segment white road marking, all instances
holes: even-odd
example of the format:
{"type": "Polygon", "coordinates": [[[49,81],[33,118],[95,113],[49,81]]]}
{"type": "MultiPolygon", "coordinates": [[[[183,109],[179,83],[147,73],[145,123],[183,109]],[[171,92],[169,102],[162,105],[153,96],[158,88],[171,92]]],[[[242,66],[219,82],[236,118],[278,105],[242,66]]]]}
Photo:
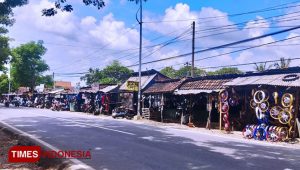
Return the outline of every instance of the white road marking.
{"type": "Polygon", "coordinates": [[[44,114],[35,113],[31,113],[33,114],[45,117],[50,118],[61,120],[70,122],[75,123],[79,125],[83,125],[92,127],[96,127],[97,128],[106,130],[120,133],[130,135],[135,136],[136,134],[120,130],[113,129],[104,127],[102,126],[94,125],[86,123],[76,121],[72,120],[71,120],[64,118],[53,116],[54,117],[44,115],[44,114]]]}
{"type": "MultiPolygon", "coordinates": [[[[39,139],[32,135],[19,129],[14,127],[15,126],[9,125],[10,124],[4,122],[0,120],[0,122],[6,126],[6,127],[10,128],[24,136],[26,136],[32,139],[38,143],[43,145],[50,149],[55,151],[59,151],[59,149],[44,141],[40,139],[39,139]]],[[[69,168],[73,170],[82,169],[94,170],[95,169],[91,167],[77,159],[68,159],[71,161],[75,164],[70,167],[69,168]]]]}

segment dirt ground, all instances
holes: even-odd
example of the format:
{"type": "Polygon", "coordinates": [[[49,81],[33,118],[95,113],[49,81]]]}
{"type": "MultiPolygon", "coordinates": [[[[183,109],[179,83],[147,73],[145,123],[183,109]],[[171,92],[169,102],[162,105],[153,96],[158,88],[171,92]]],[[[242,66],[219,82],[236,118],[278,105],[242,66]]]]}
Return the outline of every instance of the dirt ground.
{"type": "Polygon", "coordinates": [[[9,135],[0,130],[0,169],[31,169],[38,170],[43,168],[41,167],[39,167],[38,163],[8,163],[8,152],[9,150],[12,146],[21,145],[21,143],[18,136],[9,135]]]}

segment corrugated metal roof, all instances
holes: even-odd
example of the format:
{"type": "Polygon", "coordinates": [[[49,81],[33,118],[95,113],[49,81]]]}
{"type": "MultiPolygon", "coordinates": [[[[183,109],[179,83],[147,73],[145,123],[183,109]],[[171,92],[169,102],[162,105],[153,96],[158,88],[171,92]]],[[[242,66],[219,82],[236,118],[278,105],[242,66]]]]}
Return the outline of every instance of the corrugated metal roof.
{"type": "Polygon", "coordinates": [[[285,76],[291,75],[295,75],[300,77],[300,73],[294,73],[292,74],[285,74],[267,75],[254,76],[242,77],[236,78],[229,82],[224,84],[226,86],[236,86],[255,85],[270,85],[277,86],[294,87],[300,87],[300,80],[299,78],[293,81],[285,81],[283,80],[285,76]]]}
{"type": "Polygon", "coordinates": [[[221,91],[221,89],[219,90],[175,90],[174,94],[177,95],[184,95],[193,94],[208,93],[217,92],[221,91]]]}
{"type": "Polygon", "coordinates": [[[193,81],[195,80],[189,81],[187,82],[182,85],[179,89],[180,90],[218,90],[223,89],[225,88],[224,84],[234,79],[202,79],[204,80],[199,80],[193,81]]]}
{"type": "Polygon", "coordinates": [[[99,90],[100,91],[104,93],[107,93],[117,88],[119,86],[117,85],[110,85],[112,86],[108,86],[104,88],[99,90]]]}
{"type": "Polygon", "coordinates": [[[174,80],[170,80],[164,81],[156,82],[148,88],[143,92],[144,94],[157,93],[168,93],[172,92],[180,86],[185,80],[186,79],[179,80],[181,79],[172,79],[174,80]]]}

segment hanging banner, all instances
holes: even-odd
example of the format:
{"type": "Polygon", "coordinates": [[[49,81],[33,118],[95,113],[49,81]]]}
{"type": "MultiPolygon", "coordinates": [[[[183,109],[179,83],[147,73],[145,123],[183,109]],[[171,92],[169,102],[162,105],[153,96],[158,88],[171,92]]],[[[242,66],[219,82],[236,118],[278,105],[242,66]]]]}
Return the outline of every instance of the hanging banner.
{"type": "Polygon", "coordinates": [[[127,81],[126,85],[126,89],[130,91],[138,91],[139,85],[139,83],[134,81],[127,81]]]}

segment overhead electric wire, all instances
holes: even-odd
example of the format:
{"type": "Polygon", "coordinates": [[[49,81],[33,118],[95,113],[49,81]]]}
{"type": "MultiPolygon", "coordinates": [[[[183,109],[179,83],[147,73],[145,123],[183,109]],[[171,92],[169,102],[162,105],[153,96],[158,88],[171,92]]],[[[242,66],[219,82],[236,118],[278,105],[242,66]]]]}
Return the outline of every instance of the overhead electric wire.
{"type": "Polygon", "coordinates": [[[296,5],[288,6],[285,5],[299,3],[299,1],[293,1],[293,2],[282,4],[271,7],[261,9],[252,11],[245,12],[233,14],[218,16],[209,17],[205,17],[201,18],[202,17],[187,19],[169,20],[151,21],[145,21],[142,23],[155,23],[172,22],[183,22],[188,21],[201,20],[216,19],[220,18],[233,17],[245,15],[249,14],[258,13],[268,12],[271,11],[283,9],[296,7],[300,6],[300,5],[296,5]],[[284,7],[279,7],[282,6],[284,7]]]}
{"type": "MultiPolygon", "coordinates": [[[[274,35],[280,34],[294,30],[299,29],[300,27],[300,26],[296,26],[296,27],[291,28],[274,32],[270,33],[255,37],[246,39],[239,41],[222,45],[206,49],[197,51],[195,51],[195,54],[219,49],[230,46],[234,46],[235,45],[252,41],[263,38],[274,35]]],[[[151,61],[143,63],[141,64],[148,64],[158,62],[169,60],[171,59],[183,57],[191,55],[193,53],[185,53],[187,54],[183,54],[176,56],[170,57],[162,59],[156,60],[151,61]]],[[[129,65],[131,66],[126,66],[128,67],[132,67],[137,65],[129,65]]]]}
{"type": "MultiPolygon", "coordinates": [[[[218,66],[202,67],[200,65],[199,69],[210,69],[221,68],[232,67],[243,66],[248,65],[252,65],[264,63],[269,63],[281,61],[282,60],[279,59],[275,60],[269,60],[256,62],[252,62],[237,64],[226,65],[218,66]]],[[[293,60],[300,60],[300,58],[287,58],[287,59],[292,61],[293,60]]]]}

